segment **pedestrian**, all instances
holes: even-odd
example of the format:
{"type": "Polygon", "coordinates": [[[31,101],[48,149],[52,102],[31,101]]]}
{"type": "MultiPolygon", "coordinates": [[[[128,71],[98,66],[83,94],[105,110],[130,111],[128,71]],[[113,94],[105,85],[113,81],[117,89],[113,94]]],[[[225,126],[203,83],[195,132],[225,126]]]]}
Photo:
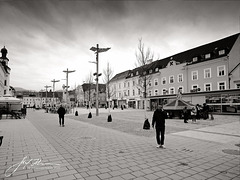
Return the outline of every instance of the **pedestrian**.
{"type": "Polygon", "coordinates": [[[165,148],[164,144],[165,126],[165,120],[167,117],[167,113],[163,110],[163,106],[162,105],[158,105],[157,109],[154,112],[152,120],[152,127],[154,128],[155,125],[156,133],[156,135],[157,145],[158,143],[157,148],[165,148]]]}
{"type": "Polygon", "coordinates": [[[184,107],[183,112],[184,123],[188,123],[188,118],[189,114],[187,108],[188,107],[184,107]]]}
{"type": "Polygon", "coordinates": [[[205,102],[203,105],[203,119],[205,120],[209,118],[209,107],[205,102]]]}
{"type": "Polygon", "coordinates": [[[196,119],[199,120],[200,120],[200,105],[198,104],[195,106],[196,110],[196,119]]]}
{"type": "Polygon", "coordinates": [[[64,127],[64,116],[66,112],[65,108],[61,105],[60,106],[57,112],[59,115],[59,122],[60,126],[64,127]]]}
{"type": "Polygon", "coordinates": [[[196,107],[193,107],[191,111],[191,116],[193,124],[194,123],[196,123],[196,114],[197,110],[196,112],[196,107]]]}

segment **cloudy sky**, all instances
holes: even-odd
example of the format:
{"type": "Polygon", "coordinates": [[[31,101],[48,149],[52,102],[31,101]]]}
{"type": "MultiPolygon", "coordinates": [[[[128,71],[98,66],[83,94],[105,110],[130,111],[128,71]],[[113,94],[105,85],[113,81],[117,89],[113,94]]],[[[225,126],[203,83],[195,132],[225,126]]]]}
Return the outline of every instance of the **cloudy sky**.
{"type": "Polygon", "coordinates": [[[211,1],[185,0],[187,1],[143,0],[0,0],[0,49],[5,45],[8,51],[9,65],[11,69],[11,74],[10,85],[14,87],[20,87],[38,91],[44,88],[45,85],[52,85],[51,79],[62,80],[56,84],[56,89],[61,89],[62,85],[66,83],[66,75],[62,70],[76,70],[76,72],[69,74],[69,81],[70,89],[80,84],[96,71],[96,65],[88,62],[96,60],[95,54],[89,49],[97,44],[101,47],[111,47],[110,50],[99,55],[99,68],[101,73],[107,66],[108,61],[115,74],[119,73],[126,70],[135,68],[136,59],[135,54],[137,48],[139,37],[144,42],[145,46],[151,48],[155,55],[155,59],[167,57],[188,49],[196,47],[231,35],[239,32],[240,26],[240,1],[229,1],[219,0],[211,1]]]}

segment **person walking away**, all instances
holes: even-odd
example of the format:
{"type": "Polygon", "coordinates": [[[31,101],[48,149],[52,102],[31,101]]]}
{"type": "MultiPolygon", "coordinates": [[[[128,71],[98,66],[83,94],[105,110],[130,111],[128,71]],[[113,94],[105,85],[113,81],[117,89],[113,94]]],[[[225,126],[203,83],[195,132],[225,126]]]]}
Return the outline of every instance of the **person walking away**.
{"type": "Polygon", "coordinates": [[[196,123],[196,114],[197,112],[196,107],[193,107],[191,111],[191,116],[193,124],[194,123],[196,123]]]}
{"type": "Polygon", "coordinates": [[[209,107],[205,102],[203,105],[203,119],[205,120],[209,118],[209,107]]]}
{"type": "Polygon", "coordinates": [[[184,107],[183,112],[184,123],[188,123],[188,116],[189,116],[188,112],[187,107],[184,107]]]}
{"type": "Polygon", "coordinates": [[[152,127],[154,128],[155,125],[156,133],[156,135],[157,145],[158,143],[157,148],[165,148],[164,143],[165,136],[164,138],[165,132],[165,120],[167,117],[167,113],[163,110],[163,106],[162,105],[158,105],[157,109],[154,112],[152,120],[152,127]]]}
{"type": "Polygon", "coordinates": [[[200,120],[200,107],[198,103],[195,107],[196,109],[196,119],[199,120],[200,120]]]}
{"type": "Polygon", "coordinates": [[[59,122],[60,126],[64,127],[64,116],[66,112],[65,108],[61,105],[60,106],[57,112],[59,115],[59,122]]]}

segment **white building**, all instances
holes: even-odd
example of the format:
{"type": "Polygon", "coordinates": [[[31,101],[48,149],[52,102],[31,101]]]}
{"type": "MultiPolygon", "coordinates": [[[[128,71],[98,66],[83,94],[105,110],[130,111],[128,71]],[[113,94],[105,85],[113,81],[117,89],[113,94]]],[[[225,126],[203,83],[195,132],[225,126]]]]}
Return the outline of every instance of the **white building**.
{"type": "Polygon", "coordinates": [[[6,48],[5,49],[5,45],[1,50],[2,57],[1,55],[0,60],[0,94],[1,96],[7,94],[9,94],[10,82],[10,70],[11,70],[8,66],[9,59],[7,58],[7,54],[8,52],[6,48]]]}

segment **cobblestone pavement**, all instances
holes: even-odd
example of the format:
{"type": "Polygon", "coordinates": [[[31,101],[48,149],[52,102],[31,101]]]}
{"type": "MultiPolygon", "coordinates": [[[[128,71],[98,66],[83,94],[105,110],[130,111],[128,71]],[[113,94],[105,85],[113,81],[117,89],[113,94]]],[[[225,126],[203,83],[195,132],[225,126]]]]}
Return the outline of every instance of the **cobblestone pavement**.
{"type": "Polygon", "coordinates": [[[66,126],[61,128],[58,124],[58,118],[56,114],[49,114],[42,111],[31,111],[30,109],[26,119],[6,119],[0,120],[0,135],[4,135],[3,143],[0,149],[0,179],[32,179],[36,180],[55,179],[59,179],[68,180],[73,179],[96,180],[110,179],[123,180],[137,179],[145,180],[164,179],[162,180],[179,179],[193,180],[197,179],[224,180],[230,179],[235,180],[240,179],[240,158],[238,145],[240,136],[238,116],[216,116],[215,121],[200,121],[196,124],[189,123],[185,124],[180,120],[167,120],[167,128],[172,130],[167,131],[166,140],[167,149],[159,149],[155,147],[154,130],[142,131],[142,111],[127,110],[123,112],[120,111],[112,112],[113,122],[107,124],[107,114],[102,113],[97,118],[93,113],[93,118],[88,119],[86,113],[79,116],[67,115],[65,121],[66,126]],[[136,133],[131,133],[131,128],[135,129],[136,133]]]}

